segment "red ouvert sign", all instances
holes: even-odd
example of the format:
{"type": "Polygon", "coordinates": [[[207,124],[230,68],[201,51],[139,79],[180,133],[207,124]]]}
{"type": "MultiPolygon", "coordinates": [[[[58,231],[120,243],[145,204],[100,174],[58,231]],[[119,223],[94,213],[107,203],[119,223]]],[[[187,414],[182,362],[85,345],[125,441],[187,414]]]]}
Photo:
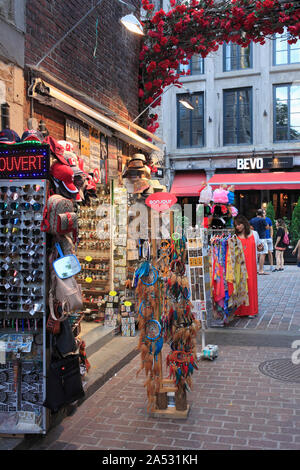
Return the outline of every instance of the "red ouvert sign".
{"type": "Polygon", "coordinates": [[[157,212],[162,212],[167,210],[177,202],[177,197],[173,194],[172,194],[165,192],[159,192],[148,196],[145,202],[146,202],[147,206],[154,210],[159,211],[157,212]]]}

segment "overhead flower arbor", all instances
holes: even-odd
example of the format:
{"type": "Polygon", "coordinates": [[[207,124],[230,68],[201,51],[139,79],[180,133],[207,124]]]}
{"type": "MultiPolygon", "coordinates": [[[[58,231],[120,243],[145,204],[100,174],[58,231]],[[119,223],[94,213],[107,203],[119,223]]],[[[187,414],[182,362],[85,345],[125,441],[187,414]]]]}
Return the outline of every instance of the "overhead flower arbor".
{"type": "MultiPolygon", "coordinates": [[[[161,10],[154,13],[154,6],[150,0],[142,0],[142,4],[146,14],[144,25],[145,38],[140,55],[140,87],[139,92],[142,108],[153,104],[152,108],[161,104],[161,95],[166,87],[172,84],[179,86],[179,79],[186,72],[178,72],[179,64],[188,64],[193,54],[199,54],[204,58],[211,52],[216,51],[223,42],[232,42],[247,47],[251,41],[261,44],[265,44],[265,39],[276,33],[282,34],[286,28],[289,43],[295,43],[300,35],[300,1],[289,2],[278,0],[233,0],[229,1],[199,0],[170,0],[171,8],[168,12],[161,10]]],[[[156,114],[149,114],[147,118],[148,131],[155,132],[158,126],[156,114]]]]}

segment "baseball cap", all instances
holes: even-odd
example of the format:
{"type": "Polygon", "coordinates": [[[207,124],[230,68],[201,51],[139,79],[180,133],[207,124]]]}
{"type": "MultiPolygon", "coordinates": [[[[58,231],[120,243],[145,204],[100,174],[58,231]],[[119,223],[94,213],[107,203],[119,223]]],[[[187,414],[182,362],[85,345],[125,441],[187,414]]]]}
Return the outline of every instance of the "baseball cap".
{"type": "Polygon", "coordinates": [[[78,189],[76,187],[74,183],[74,174],[72,169],[70,166],[62,164],[58,162],[56,162],[51,166],[50,171],[50,173],[53,177],[62,182],[63,185],[67,191],[74,194],[78,193],[78,189]]]}
{"type": "Polygon", "coordinates": [[[14,131],[10,129],[3,129],[0,133],[0,145],[1,143],[6,144],[14,144],[20,142],[21,139],[20,138],[18,134],[14,131]]]}
{"type": "Polygon", "coordinates": [[[28,129],[23,132],[21,140],[24,141],[37,141],[42,143],[44,141],[44,137],[42,133],[39,131],[34,129],[28,130],[28,129]]]}
{"type": "Polygon", "coordinates": [[[52,136],[47,136],[44,142],[50,146],[50,149],[53,154],[60,162],[60,163],[68,166],[68,163],[64,157],[64,150],[63,146],[58,143],[52,136]]]}

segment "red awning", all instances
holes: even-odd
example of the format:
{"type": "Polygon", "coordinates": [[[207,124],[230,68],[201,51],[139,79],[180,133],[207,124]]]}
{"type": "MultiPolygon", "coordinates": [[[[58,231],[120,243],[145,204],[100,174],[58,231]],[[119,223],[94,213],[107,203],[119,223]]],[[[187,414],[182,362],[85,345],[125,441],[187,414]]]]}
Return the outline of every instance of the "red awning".
{"type": "Polygon", "coordinates": [[[206,182],[206,175],[204,171],[196,171],[192,172],[189,171],[185,172],[180,172],[175,174],[174,180],[171,188],[170,193],[180,197],[192,197],[199,196],[199,192],[202,184],[206,182]]]}
{"type": "Polygon", "coordinates": [[[244,173],[222,174],[215,174],[208,182],[214,189],[221,184],[234,185],[236,190],[242,191],[243,190],[268,190],[279,189],[285,190],[300,189],[300,172],[270,172],[266,173],[244,173]]]}

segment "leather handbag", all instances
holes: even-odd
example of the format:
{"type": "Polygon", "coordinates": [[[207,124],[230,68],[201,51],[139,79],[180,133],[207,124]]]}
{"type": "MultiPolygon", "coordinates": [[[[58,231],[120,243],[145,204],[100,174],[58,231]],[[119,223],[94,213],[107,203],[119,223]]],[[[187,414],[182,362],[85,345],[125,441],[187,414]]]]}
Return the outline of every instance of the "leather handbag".
{"type": "Polygon", "coordinates": [[[75,353],[77,349],[77,345],[75,339],[69,319],[65,317],[64,321],[60,322],[60,330],[59,334],[54,337],[54,343],[57,349],[61,356],[65,356],[72,353],[75,353]]]}
{"type": "MultiPolygon", "coordinates": [[[[73,276],[69,278],[65,279],[61,279],[56,275],[54,270],[51,268],[51,289],[49,295],[49,306],[55,300],[61,303],[63,312],[65,313],[69,313],[83,309],[83,303],[81,285],[77,283],[73,276]]],[[[54,311],[52,310],[52,316],[54,311]]]]}

